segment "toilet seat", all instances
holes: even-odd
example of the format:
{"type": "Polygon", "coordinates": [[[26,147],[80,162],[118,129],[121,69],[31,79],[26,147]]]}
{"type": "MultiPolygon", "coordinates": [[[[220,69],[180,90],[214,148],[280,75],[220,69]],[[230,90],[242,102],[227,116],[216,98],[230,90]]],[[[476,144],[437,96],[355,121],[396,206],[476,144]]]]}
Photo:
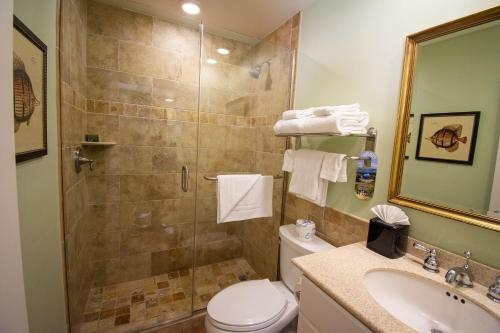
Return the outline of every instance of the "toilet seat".
{"type": "Polygon", "coordinates": [[[235,332],[245,332],[258,330],[270,326],[279,320],[286,311],[288,303],[286,298],[268,279],[241,282],[224,289],[212,298],[207,307],[207,318],[212,325],[223,330],[235,332]]]}

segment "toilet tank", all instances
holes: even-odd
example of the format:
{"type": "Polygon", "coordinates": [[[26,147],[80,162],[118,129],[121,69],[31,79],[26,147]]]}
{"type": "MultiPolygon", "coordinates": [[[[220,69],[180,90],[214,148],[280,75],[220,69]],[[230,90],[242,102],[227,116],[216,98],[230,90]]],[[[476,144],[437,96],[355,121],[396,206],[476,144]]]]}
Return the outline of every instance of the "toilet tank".
{"type": "Polygon", "coordinates": [[[298,238],[295,229],[295,225],[287,225],[281,226],[279,230],[280,238],[280,270],[282,279],[286,286],[293,292],[297,283],[303,273],[291,262],[291,259],[313,253],[322,252],[334,249],[334,246],[316,236],[315,235],[311,241],[303,241],[298,238]]]}

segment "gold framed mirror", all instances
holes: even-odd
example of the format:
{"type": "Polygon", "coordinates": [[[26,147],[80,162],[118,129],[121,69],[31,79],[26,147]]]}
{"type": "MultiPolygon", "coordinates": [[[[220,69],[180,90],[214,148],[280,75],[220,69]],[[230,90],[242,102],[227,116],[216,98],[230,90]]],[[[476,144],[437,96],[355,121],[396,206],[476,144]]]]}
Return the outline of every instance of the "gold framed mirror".
{"type": "Polygon", "coordinates": [[[500,6],[490,9],[407,36],[406,41],[398,114],[388,198],[389,202],[493,230],[500,231],[500,45],[500,6]]]}

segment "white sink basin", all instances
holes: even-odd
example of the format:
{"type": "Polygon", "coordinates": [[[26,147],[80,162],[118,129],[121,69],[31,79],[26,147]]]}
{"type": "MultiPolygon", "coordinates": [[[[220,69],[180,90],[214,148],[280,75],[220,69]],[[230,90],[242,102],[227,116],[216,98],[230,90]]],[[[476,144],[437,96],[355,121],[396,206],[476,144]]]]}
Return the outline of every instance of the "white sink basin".
{"type": "Polygon", "coordinates": [[[364,280],[365,286],[374,299],[393,316],[418,332],[432,333],[500,333],[500,320],[496,317],[470,301],[454,293],[452,289],[448,289],[434,282],[398,271],[376,270],[365,273],[364,280]]]}

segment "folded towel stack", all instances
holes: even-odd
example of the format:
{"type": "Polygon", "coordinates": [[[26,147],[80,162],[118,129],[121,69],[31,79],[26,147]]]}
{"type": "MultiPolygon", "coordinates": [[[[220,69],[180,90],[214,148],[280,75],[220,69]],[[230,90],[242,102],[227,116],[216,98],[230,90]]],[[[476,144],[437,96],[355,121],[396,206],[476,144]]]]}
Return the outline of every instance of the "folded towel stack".
{"type": "Polygon", "coordinates": [[[322,207],[326,206],[326,201],[328,185],[328,181],[337,182],[347,182],[346,170],[347,162],[344,154],[339,154],[303,149],[295,151],[291,150],[285,151],[284,159],[282,171],[293,172],[289,187],[289,192],[295,194],[299,197],[314,203],[322,207]]]}
{"type": "Polygon", "coordinates": [[[345,135],[348,134],[366,134],[369,121],[369,114],[361,111],[359,103],[355,103],[350,105],[328,106],[315,107],[302,110],[291,110],[283,112],[282,119],[277,122],[274,126],[274,132],[277,134],[283,134],[300,133],[304,134],[319,133],[337,133],[345,135]]]}

